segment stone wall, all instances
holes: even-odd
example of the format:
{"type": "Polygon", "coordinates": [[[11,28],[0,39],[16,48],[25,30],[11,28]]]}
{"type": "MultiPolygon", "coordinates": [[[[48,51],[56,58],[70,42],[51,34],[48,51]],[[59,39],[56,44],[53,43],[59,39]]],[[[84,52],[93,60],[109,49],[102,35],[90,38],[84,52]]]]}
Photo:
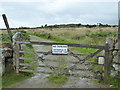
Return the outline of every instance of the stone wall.
{"type": "Polygon", "coordinates": [[[7,64],[5,62],[6,60],[5,59],[6,57],[10,58],[12,55],[12,50],[9,48],[0,48],[0,71],[1,69],[0,75],[4,74],[6,70],[5,71],[5,66],[8,66],[4,64],[7,64]]]}
{"type": "Polygon", "coordinates": [[[112,66],[111,75],[111,76],[115,76],[120,77],[119,72],[120,74],[120,65],[119,54],[120,52],[118,48],[118,43],[117,39],[114,39],[111,38],[107,39],[107,43],[109,44],[110,51],[113,53],[111,53],[112,57],[112,61],[111,64],[112,62],[111,68],[112,66]]]}
{"type": "Polygon", "coordinates": [[[12,39],[13,39],[13,45],[12,45],[12,49],[11,49],[11,47],[7,47],[8,44],[6,45],[6,48],[0,48],[0,70],[1,72],[0,72],[0,75],[3,75],[5,72],[8,72],[12,70],[14,62],[13,61],[14,61],[14,59],[12,59],[13,51],[14,50],[14,47],[13,47],[15,43],[15,41],[19,40],[19,41],[23,39],[21,38],[21,33],[20,32],[18,32],[13,35],[12,39]],[[13,50],[12,49],[13,49],[13,50]]]}

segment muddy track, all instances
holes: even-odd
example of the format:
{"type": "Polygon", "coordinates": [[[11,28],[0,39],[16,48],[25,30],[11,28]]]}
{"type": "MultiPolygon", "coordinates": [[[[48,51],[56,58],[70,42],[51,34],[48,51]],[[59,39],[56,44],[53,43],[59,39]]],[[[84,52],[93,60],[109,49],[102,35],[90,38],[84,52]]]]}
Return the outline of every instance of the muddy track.
{"type": "MultiPolygon", "coordinates": [[[[32,77],[28,79],[17,83],[10,86],[9,88],[106,88],[109,86],[105,85],[95,82],[95,79],[90,77],[94,77],[92,72],[89,70],[86,71],[81,69],[89,69],[89,67],[84,64],[79,64],[75,65],[76,61],[77,63],[78,61],[75,57],[68,55],[46,55],[48,56],[44,56],[44,60],[43,62],[40,60],[38,60],[38,64],[40,65],[44,65],[44,67],[37,67],[37,70],[35,71],[39,71],[39,73],[35,72],[35,76],[32,77]],[[69,74],[68,79],[69,77],[68,81],[64,84],[56,84],[49,81],[48,80],[46,77],[50,75],[49,73],[61,73],[65,74],[65,73],[69,74]],[[74,64],[76,68],[72,69],[68,69],[73,66],[74,64]],[[57,67],[57,69],[51,69],[50,66],[55,67],[57,67]],[[64,69],[66,68],[67,70],[64,69]]],[[[51,46],[37,45],[33,45],[35,51],[38,57],[40,57],[44,55],[40,52],[47,52],[51,50],[51,46]]],[[[31,37],[31,41],[39,41],[43,42],[41,41],[52,42],[50,41],[39,37],[33,36],[29,36],[31,37]]]]}

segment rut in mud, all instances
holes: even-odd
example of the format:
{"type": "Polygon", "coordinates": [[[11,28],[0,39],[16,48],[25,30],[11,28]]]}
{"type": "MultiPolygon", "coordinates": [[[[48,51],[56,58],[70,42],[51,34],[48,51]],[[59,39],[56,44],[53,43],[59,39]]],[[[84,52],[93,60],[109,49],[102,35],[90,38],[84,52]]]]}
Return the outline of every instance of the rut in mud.
{"type": "MultiPolygon", "coordinates": [[[[17,83],[10,86],[9,88],[106,88],[109,86],[95,82],[96,79],[93,79],[94,75],[90,70],[85,71],[84,69],[89,69],[89,67],[84,64],[86,63],[80,64],[75,64],[79,61],[74,57],[69,55],[48,55],[43,58],[46,59],[42,62],[40,59],[38,62],[39,65],[44,65],[44,67],[37,67],[37,71],[42,72],[40,73],[35,72],[35,76],[26,80],[17,83]],[[69,74],[68,79],[68,81],[64,84],[56,84],[49,81],[48,82],[47,76],[51,75],[50,74],[50,73],[65,74],[69,74]],[[52,69],[49,67],[47,66],[58,67],[52,69]]],[[[33,45],[33,47],[35,51],[39,57],[44,54],[40,53],[41,52],[47,52],[51,50],[51,46],[37,45],[33,45]]],[[[41,41],[48,42],[52,42],[50,41],[39,37],[33,36],[29,36],[31,37],[31,41],[38,41],[43,42],[41,41]]]]}

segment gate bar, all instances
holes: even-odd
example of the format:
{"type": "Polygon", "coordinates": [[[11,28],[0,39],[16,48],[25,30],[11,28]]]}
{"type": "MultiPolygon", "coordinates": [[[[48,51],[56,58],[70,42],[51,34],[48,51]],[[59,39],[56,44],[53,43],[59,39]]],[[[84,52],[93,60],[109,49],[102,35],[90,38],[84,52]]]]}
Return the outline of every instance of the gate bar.
{"type": "Polygon", "coordinates": [[[56,43],[48,42],[44,42],[30,41],[16,41],[16,43],[23,44],[32,44],[45,45],[67,45],[71,47],[77,47],[90,48],[100,49],[104,49],[106,47],[104,46],[92,45],[78,44],[64,43],[56,43]]]}

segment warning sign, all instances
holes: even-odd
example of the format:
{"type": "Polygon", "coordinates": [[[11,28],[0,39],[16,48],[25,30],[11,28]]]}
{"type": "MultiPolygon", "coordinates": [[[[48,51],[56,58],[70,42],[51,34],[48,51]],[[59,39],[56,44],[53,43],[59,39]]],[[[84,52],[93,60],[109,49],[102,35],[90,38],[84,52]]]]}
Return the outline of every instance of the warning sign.
{"type": "Polygon", "coordinates": [[[68,54],[68,46],[66,45],[52,45],[52,54],[68,54]]]}

